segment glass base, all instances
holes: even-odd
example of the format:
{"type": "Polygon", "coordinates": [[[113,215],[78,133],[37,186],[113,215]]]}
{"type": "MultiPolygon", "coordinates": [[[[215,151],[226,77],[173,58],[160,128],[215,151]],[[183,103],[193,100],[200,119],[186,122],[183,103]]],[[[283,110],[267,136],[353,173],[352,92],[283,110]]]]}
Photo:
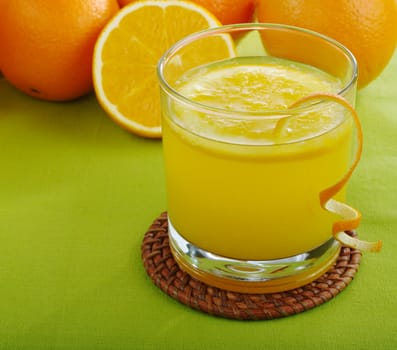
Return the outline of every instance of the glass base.
{"type": "Polygon", "coordinates": [[[339,255],[340,249],[340,244],[332,238],[320,246],[308,252],[287,258],[272,260],[240,260],[228,258],[211,253],[195,246],[186,240],[177,232],[168,218],[168,229],[171,251],[180,268],[199,280],[209,285],[223,289],[243,293],[274,293],[294,289],[309,283],[321,276],[333,265],[339,255]]]}

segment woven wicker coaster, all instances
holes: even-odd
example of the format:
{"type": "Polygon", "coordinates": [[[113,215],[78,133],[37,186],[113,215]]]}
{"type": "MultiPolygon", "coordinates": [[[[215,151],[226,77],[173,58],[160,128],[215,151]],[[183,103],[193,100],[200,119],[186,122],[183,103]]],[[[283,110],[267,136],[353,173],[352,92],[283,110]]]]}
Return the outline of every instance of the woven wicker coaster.
{"type": "Polygon", "coordinates": [[[160,215],[152,224],[145,235],[142,244],[142,257],[145,269],[155,285],[171,297],[188,306],[212,315],[228,318],[247,320],[259,320],[279,318],[300,313],[320,305],[336,296],[351,282],[359,267],[362,252],[346,247],[342,247],[339,257],[333,267],[325,274],[313,282],[302,287],[284,292],[264,294],[245,294],[232,292],[207,285],[199,281],[180,269],[172,256],[169,245],[168,233],[167,212],[160,215]]]}

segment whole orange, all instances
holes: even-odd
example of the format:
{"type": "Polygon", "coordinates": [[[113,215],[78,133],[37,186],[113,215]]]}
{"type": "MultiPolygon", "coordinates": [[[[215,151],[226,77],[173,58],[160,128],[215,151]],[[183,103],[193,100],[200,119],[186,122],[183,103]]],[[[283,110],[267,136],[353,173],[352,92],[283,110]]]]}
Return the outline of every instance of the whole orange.
{"type": "MultiPolygon", "coordinates": [[[[229,24],[251,22],[255,8],[255,0],[190,0],[190,1],[199,5],[210,11],[223,25],[229,24]]],[[[138,0],[118,0],[121,7],[122,7],[129,3],[137,1],[138,0]]]]}
{"type": "MultiPolygon", "coordinates": [[[[333,38],[349,48],[358,60],[359,72],[358,87],[362,88],[376,78],[383,70],[391,58],[395,49],[397,41],[397,6],[395,0],[335,0],[329,1],[307,0],[257,0],[257,17],[260,22],[288,24],[313,30],[333,38]]],[[[314,53],[317,48],[313,48],[314,53]]]]}
{"type": "Polygon", "coordinates": [[[121,8],[122,7],[123,7],[129,3],[137,1],[138,0],[118,0],[118,2],[121,8]]]}
{"type": "Polygon", "coordinates": [[[55,1],[41,0],[13,0],[0,2],[0,37],[1,69],[4,76],[15,87],[30,95],[41,99],[59,101],[75,99],[91,91],[92,87],[92,61],[94,45],[100,31],[110,18],[120,9],[116,0],[59,0],[55,1]]]}
{"type": "Polygon", "coordinates": [[[192,0],[197,4],[202,6],[214,14],[222,24],[226,25],[227,24],[242,23],[251,22],[255,8],[254,0],[192,0]]]}

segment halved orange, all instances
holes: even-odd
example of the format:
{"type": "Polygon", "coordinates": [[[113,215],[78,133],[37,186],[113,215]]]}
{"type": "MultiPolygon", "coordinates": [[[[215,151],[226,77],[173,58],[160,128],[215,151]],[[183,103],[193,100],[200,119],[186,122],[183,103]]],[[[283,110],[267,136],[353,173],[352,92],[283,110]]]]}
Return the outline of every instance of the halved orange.
{"type": "MultiPolygon", "coordinates": [[[[156,138],[161,137],[161,122],[159,87],[156,74],[156,65],[163,53],[174,43],[185,36],[194,32],[221,25],[219,21],[209,12],[202,7],[186,1],[151,1],[145,0],[132,3],[124,7],[106,26],[101,33],[95,46],[93,62],[93,78],[95,91],[99,102],[104,109],[115,121],[128,130],[141,136],[156,138]]],[[[230,53],[230,43],[225,42],[223,46],[217,45],[217,50],[224,50],[230,53]]],[[[213,50],[210,46],[195,54],[205,56],[213,50]]]]}

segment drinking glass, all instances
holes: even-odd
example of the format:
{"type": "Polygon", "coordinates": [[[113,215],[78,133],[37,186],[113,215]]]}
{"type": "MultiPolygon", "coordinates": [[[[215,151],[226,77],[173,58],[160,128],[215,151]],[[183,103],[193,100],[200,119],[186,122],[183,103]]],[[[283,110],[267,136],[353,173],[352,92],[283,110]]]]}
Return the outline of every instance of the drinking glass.
{"type": "Polygon", "coordinates": [[[211,285],[228,290],[251,293],[273,292],[291,289],[306,284],[322,275],[335,262],[341,247],[331,228],[346,213],[354,215],[358,212],[345,203],[345,183],[350,175],[353,161],[357,162],[357,122],[346,107],[347,102],[354,106],[357,77],[357,63],[351,52],[338,42],[312,31],[284,25],[253,23],[218,27],[187,36],[169,49],[158,63],[158,74],[161,90],[162,125],[166,183],[169,238],[172,253],[180,267],[196,278],[211,285]],[[264,81],[267,71],[277,81],[265,95],[255,96],[262,87],[252,85],[264,81]],[[284,86],[283,73],[289,78],[299,80],[299,87],[284,86]],[[213,92],[218,73],[222,76],[219,95],[213,92]],[[229,89],[223,84],[228,73],[233,75],[229,89]],[[318,95],[305,100],[306,89],[318,95]],[[277,105],[281,90],[287,102],[277,105]],[[320,198],[323,193],[332,193],[332,198],[320,198]],[[229,96],[230,89],[235,89],[234,95],[229,96]],[[328,86],[328,91],[322,91],[324,84],[328,86]],[[326,206],[328,200],[335,205],[326,206]],[[327,98],[327,94],[338,98],[327,98]],[[312,72],[317,79],[311,79],[312,72]]]}

